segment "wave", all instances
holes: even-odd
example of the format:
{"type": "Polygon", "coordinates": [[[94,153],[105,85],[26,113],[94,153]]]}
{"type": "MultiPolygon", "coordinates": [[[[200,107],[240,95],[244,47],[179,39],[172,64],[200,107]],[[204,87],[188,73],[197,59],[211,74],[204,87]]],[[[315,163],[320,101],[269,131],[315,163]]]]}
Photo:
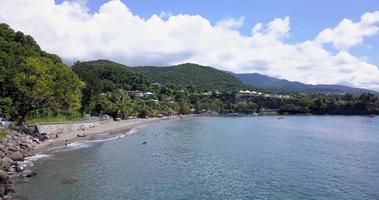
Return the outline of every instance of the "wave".
{"type": "Polygon", "coordinates": [[[118,139],[123,138],[126,136],[124,135],[125,134],[121,135],[111,138],[103,139],[99,139],[84,141],[81,142],[83,143],[98,143],[103,142],[110,141],[118,139]]]}
{"type": "Polygon", "coordinates": [[[48,154],[35,154],[37,155],[26,157],[25,157],[23,161],[18,162],[18,164],[21,168],[25,169],[26,168],[31,167],[33,166],[33,162],[44,159],[47,159],[52,157],[52,155],[48,154]]]}
{"type": "Polygon", "coordinates": [[[132,129],[130,130],[125,134],[127,135],[131,135],[136,133],[139,131],[136,129],[132,129]]]}
{"type": "Polygon", "coordinates": [[[48,150],[50,152],[61,152],[77,150],[91,147],[93,143],[100,143],[104,142],[111,141],[123,138],[127,135],[130,135],[135,133],[138,132],[136,129],[131,129],[131,130],[124,134],[116,136],[116,137],[101,139],[97,139],[82,141],[73,142],[67,145],[67,147],[63,146],[55,147],[48,150]]]}

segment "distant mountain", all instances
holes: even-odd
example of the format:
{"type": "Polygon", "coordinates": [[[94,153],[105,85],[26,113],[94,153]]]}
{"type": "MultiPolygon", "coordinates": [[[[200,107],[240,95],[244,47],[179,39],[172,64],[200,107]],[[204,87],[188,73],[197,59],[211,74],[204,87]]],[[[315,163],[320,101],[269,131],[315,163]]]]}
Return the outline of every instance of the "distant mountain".
{"type": "Polygon", "coordinates": [[[162,67],[147,66],[145,67],[136,67],[132,68],[137,72],[149,78],[152,82],[165,83],[170,83],[179,85],[184,86],[189,86],[191,85],[206,89],[232,89],[237,88],[245,86],[241,81],[232,74],[211,67],[195,64],[187,63],[174,66],[162,67]]]}
{"type": "Polygon", "coordinates": [[[275,78],[260,74],[256,73],[248,73],[246,74],[235,74],[236,77],[244,83],[250,85],[261,88],[279,91],[286,92],[297,92],[314,93],[337,94],[342,93],[346,93],[361,94],[367,92],[373,93],[378,95],[379,93],[377,92],[365,89],[349,87],[348,86],[320,84],[316,85],[306,84],[299,82],[287,81],[289,80],[275,78]]]}

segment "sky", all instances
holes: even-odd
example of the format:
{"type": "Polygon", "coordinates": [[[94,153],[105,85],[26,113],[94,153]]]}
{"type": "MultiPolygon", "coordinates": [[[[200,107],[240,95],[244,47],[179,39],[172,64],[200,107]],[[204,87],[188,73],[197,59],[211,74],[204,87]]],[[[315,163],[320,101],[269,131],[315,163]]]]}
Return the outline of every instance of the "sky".
{"type": "Polygon", "coordinates": [[[68,64],[78,60],[82,61],[98,59],[108,59],[131,66],[152,65],[164,66],[189,62],[207,65],[223,70],[239,73],[259,73],[279,78],[313,84],[338,84],[371,89],[379,91],[379,0],[235,0],[231,1],[221,0],[208,1],[200,0],[76,0],[0,0],[0,23],[6,23],[16,30],[32,35],[44,50],[58,55],[68,64]]]}

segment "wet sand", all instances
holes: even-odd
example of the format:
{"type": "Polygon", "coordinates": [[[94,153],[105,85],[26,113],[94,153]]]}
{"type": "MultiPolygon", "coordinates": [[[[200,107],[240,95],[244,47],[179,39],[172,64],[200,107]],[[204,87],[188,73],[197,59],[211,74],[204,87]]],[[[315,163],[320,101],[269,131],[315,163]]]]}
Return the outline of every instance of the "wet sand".
{"type": "Polygon", "coordinates": [[[83,130],[79,130],[61,133],[60,133],[58,138],[50,138],[50,139],[35,145],[34,149],[29,153],[33,154],[42,152],[46,151],[51,148],[65,145],[65,141],[67,140],[68,144],[77,141],[96,139],[97,136],[105,134],[112,134],[119,133],[123,131],[127,131],[138,125],[169,118],[149,118],[147,119],[138,119],[124,120],[116,122],[117,121],[106,122],[94,127],[83,130]],[[77,134],[81,135],[85,134],[87,137],[78,137],[77,134]]]}

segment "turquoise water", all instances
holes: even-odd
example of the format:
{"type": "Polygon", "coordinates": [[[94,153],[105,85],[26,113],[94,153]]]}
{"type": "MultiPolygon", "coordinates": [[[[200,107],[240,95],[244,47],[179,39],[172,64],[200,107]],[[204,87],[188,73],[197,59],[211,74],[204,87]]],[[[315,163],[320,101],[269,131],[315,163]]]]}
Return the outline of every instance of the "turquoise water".
{"type": "Polygon", "coordinates": [[[50,159],[36,161],[34,167],[40,174],[29,182],[18,184],[16,188],[20,199],[47,200],[63,200],[148,199],[296,199],[379,199],[379,118],[331,116],[293,116],[280,120],[275,117],[246,117],[238,118],[216,117],[192,117],[175,120],[170,120],[153,123],[137,128],[137,132],[129,136],[108,141],[84,143],[71,145],[82,148],[72,151],[55,151],[50,159]],[[141,144],[147,140],[146,146],[141,144]]]}

